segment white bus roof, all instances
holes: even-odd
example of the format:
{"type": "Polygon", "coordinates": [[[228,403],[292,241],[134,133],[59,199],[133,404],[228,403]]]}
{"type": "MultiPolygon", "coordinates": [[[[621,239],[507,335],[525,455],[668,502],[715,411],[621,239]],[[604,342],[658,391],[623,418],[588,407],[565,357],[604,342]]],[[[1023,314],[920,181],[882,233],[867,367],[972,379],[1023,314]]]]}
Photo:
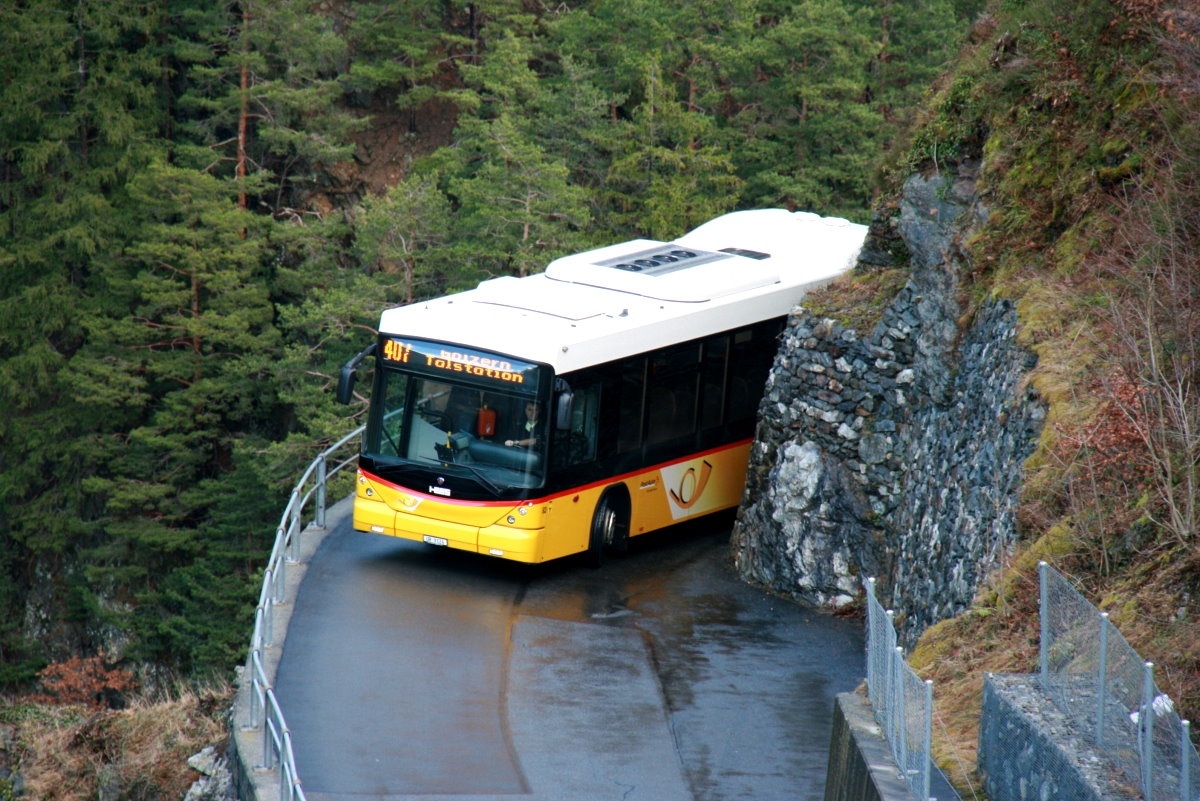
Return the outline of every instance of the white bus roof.
{"type": "Polygon", "coordinates": [[[852,267],[867,231],[866,226],[804,212],[771,209],[733,212],[715,219],[669,243],[640,239],[558,258],[541,274],[485,280],[476,289],[384,311],[379,325],[383,334],[453,343],[550,365],[560,374],[643,351],[786,315],[810,289],[820,286],[852,267]]]}

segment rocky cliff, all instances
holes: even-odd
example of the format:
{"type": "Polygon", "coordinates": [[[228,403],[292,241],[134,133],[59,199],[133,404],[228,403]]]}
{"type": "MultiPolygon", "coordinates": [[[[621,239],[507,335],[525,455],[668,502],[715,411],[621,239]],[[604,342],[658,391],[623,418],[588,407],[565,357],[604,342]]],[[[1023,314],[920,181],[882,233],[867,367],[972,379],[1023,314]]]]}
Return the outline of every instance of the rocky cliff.
{"type": "Polygon", "coordinates": [[[853,604],[866,575],[878,576],[908,642],[930,624],[965,610],[988,569],[1016,539],[1016,510],[1024,460],[1031,453],[1045,415],[1044,407],[1023,379],[1036,358],[1015,342],[1018,323],[1013,305],[1001,297],[966,302],[963,280],[970,267],[969,252],[963,245],[988,216],[976,193],[976,165],[967,163],[934,176],[913,175],[905,182],[897,213],[874,224],[856,270],[867,271],[905,260],[910,276],[868,335],[799,308],[790,320],[766,388],[742,506],[731,543],[735,564],[744,578],[812,604],[834,608],[853,604]]]}

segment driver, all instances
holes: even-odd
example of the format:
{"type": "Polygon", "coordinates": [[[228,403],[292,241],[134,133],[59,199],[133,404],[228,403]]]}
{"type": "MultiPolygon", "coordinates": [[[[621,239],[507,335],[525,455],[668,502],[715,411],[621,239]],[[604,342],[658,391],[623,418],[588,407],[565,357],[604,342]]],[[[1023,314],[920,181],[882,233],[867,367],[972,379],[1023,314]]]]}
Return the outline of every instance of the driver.
{"type": "Polygon", "coordinates": [[[526,419],[523,425],[518,427],[517,438],[505,440],[504,444],[509,447],[517,446],[524,447],[536,446],[539,442],[539,426],[540,404],[534,401],[526,403],[526,419]]]}

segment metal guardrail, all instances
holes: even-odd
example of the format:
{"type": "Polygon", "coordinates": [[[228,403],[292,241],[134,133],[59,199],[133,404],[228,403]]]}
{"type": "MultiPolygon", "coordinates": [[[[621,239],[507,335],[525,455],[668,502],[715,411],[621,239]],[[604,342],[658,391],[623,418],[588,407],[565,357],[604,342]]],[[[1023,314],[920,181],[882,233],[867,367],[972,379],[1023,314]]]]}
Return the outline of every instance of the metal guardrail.
{"type": "Polygon", "coordinates": [[[274,644],[274,607],[283,601],[287,565],[298,562],[303,513],[311,501],[314,505],[313,526],[324,529],[327,501],[327,482],[355,461],[358,449],[338,461],[332,458],[363,432],[361,426],[321,453],[310,464],[293,489],[276,531],[276,537],[265,571],[255,616],[255,621],[246,667],[250,682],[250,729],[263,729],[262,771],[280,769],[280,801],[307,801],[297,771],[290,732],[263,663],[262,650],[274,644]]]}
{"type": "Polygon", "coordinates": [[[893,620],[894,612],[883,608],[875,594],[875,577],[865,579],[867,602],[867,683],[868,696],[876,721],[880,725],[902,776],[914,798],[924,801],[930,798],[932,759],[932,680],[921,680],[904,659],[902,647],[898,645],[893,620]]]}

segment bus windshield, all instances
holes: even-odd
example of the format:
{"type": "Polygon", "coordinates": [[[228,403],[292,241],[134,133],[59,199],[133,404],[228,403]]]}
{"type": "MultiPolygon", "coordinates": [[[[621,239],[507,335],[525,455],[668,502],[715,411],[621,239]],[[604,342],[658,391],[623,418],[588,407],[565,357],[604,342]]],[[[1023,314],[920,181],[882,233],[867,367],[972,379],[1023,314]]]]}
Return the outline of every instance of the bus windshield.
{"type": "Polygon", "coordinates": [[[511,497],[513,490],[541,487],[544,479],[547,421],[542,412],[543,367],[475,350],[407,339],[384,338],[380,353],[372,406],[362,450],[386,478],[389,465],[413,480],[397,482],[424,490],[434,476],[455,477],[454,497],[511,497]]]}

